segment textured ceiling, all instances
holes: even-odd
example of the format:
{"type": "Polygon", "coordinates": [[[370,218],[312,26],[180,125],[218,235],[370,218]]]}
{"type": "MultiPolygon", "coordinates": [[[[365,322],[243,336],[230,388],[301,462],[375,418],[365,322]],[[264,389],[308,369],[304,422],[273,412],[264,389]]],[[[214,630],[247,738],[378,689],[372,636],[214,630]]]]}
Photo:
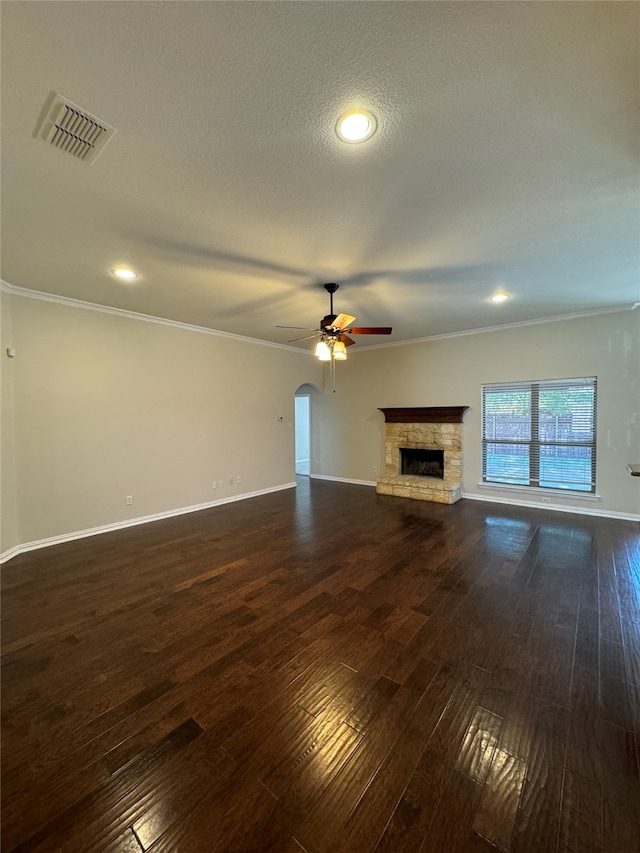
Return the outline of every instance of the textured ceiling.
{"type": "Polygon", "coordinates": [[[638,92],[638,3],[514,2],[6,2],[2,2],[2,277],[6,283],[284,344],[293,334],[274,327],[279,323],[313,327],[329,308],[322,282],[340,282],[335,309],[357,315],[359,325],[393,325],[392,338],[359,338],[359,347],[575,313],[629,307],[639,299],[638,92]],[[119,131],[92,165],[83,164],[34,136],[46,99],[56,90],[119,131]],[[341,144],[334,132],[336,118],[344,111],[362,105],[378,116],[377,135],[361,146],[341,144]],[[125,261],[141,274],[134,285],[117,282],[108,271],[125,261]],[[489,295],[504,287],[513,297],[501,306],[488,302],[489,295]]]}

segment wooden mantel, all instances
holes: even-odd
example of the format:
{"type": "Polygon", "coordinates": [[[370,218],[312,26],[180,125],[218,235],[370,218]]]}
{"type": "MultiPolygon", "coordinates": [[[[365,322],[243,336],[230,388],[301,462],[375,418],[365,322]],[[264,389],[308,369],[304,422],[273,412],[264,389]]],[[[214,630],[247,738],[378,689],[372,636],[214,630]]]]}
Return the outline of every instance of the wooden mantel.
{"type": "Polygon", "coordinates": [[[464,412],[470,407],[466,406],[453,406],[449,407],[424,407],[402,408],[380,408],[384,415],[386,423],[444,423],[449,424],[462,423],[464,412]]]}

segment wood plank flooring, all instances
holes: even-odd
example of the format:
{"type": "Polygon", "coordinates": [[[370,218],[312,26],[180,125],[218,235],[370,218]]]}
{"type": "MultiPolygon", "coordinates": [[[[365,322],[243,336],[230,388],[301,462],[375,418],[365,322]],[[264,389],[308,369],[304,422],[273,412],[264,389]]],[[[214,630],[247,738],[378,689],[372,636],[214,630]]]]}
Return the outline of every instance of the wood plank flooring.
{"type": "Polygon", "coordinates": [[[640,535],[636,524],[468,501],[445,506],[376,495],[372,488],[300,478],[298,488],[18,556],[2,568],[2,849],[6,852],[204,853],[254,851],[281,853],[569,853],[637,853],[640,849],[640,535]]]}

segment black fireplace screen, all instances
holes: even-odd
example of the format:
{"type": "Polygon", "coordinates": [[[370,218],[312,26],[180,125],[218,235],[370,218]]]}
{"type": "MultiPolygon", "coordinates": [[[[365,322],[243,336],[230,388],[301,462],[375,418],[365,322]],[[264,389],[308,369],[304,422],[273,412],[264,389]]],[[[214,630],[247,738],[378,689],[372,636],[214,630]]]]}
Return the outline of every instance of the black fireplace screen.
{"type": "Polygon", "coordinates": [[[444,479],[444,451],[439,450],[408,448],[400,448],[401,459],[400,474],[434,477],[444,479]]]}

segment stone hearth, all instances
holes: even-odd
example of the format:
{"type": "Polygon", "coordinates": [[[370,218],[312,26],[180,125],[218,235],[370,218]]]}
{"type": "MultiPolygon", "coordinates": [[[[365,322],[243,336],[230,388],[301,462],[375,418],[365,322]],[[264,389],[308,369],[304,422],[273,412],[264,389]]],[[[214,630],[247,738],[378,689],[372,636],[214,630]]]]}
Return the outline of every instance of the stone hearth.
{"type": "Polygon", "coordinates": [[[462,417],[468,407],[451,407],[385,408],[379,410],[384,413],[386,422],[385,467],[383,475],[377,479],[376,488],[377,493],[449,504],[453,504],[461,498],[462,488],[462,417]],[[444,451],[444,478],[401,474],[400,448],[439,450],[444,451]]]}

